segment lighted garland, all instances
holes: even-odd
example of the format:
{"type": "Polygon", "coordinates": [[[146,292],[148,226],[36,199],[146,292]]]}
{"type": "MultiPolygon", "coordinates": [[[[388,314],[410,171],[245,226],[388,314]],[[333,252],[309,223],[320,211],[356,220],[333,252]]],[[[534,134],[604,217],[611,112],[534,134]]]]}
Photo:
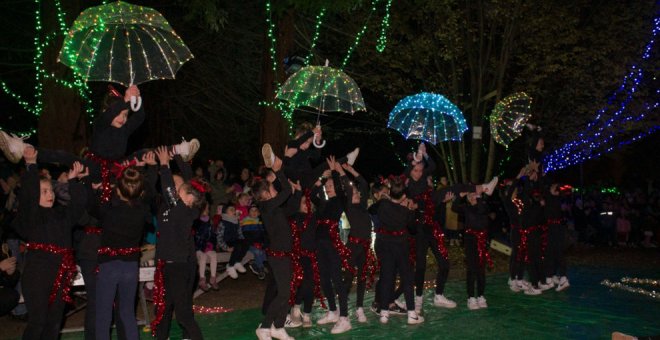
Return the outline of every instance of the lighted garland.
{"type": "Polygon", "coordinates": [[[610,288],[623,290],[632,293],[643,295],[653,299],[660,300],[660,292],[653,290],[648,290],[643,288],[635,287],[625,284],[626,283],[637,283],[639,282],[652,283],[653,286],[658,286],[658,280],[648,279],[638,279],[624,278],[619,282],[612,282],[607,279],[601,281],[601,285],[605,286],[610,288]],[[625,281],[624,283],[624,279],[628,279],[625,281]]]}
{"type": "MultiPolygon", "coordinates": [[[[585,130],[578,135],[577,139],[569,142],[547,155],[544,159],[547,171],[558,170],[597,157],[640,139],[658,130],[659,126],[654,126],[631,137],[625,137],[629,132],[630,124],[640,122],[646,117],[646,113],[653,112],[659,105],[658,96],[660,90],[654,88],[655,104],[648,103],[644,105],[645,109],[640,112],[626,113],[628,106],[633,100],[644,79],[644,69],[637,65],[633,65],[621,84],[608,98],[606,106],[599,111],[593,121],[588,124],[585,130]],[[613,111],[608,119],[604,119],[611,107],[613,111]]],[[[642,56],[642,61],[649,60],[655,45],[655,39],[660,29],[660,18],[657,13],[653,23],[652,36],[645,46],[642,56]]],[[[656,81],[655,76],[651,80],[656,81]]]]}

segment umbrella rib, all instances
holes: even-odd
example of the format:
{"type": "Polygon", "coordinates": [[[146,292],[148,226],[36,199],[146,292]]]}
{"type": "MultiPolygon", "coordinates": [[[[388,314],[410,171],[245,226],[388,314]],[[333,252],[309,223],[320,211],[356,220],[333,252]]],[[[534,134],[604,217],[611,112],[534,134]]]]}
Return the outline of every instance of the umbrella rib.
{"type": "Polygon", "coordinates": [[[109,71],[109,81],[112,81],[112,68],[113,58],[114,44],[116,36],[117,30],[116,30],[113,32],[113,36],[110,51],[109,71]]]}
{"type": "Polygon", "coordinates": [[[94,59],[96,58],[96,55],[98,48],[100,45],[102,41],[104,36],[102,34],[92,52],[88,66],[88,70],[87,70],[85,78],[86,80],[89,79],[89,75],[91,71],[92,67],[94,63],[94,59]]]}
{"type": "MultiPolygon", "coordinates": [[[[148,57],[147,57],[145,49],[140,37],[136,32],[137,42],[140,44],[142,52],[145,62],[149,75],[148,79],[152,79],[153,76],[152,71],[150,66],[148,57]]],[[[141,28],[143,27],[139,26],[137,27],[141,28]]]]}
{"type": "MultiPolygon", "coordinates": [[[[161,45],[157,42],[156,38],[152,34],[142,27],[142,28],[154,41],[155,42],[164,58],[169,70],[172,77],[173,79],[175,76],[175,74],[170,64],[169,60],[170,59],[166,57],[166,54],[161,45]]],[[[151,29],[155,31],[163,40],[168,46],[174,55],[178,58],[178,56],[176,53],[169,44],[169,43],[161,33],[156,29],[152,27],[151,29]]]]}
{"type": "Polygon", "coordinates": [[[76,55],[76,62],[72,63],[75,65],[78,61],[78,58],[82,49],[85,45],[85,43],[93,31],[93,29],[90,29],[87,34],[81,43],[80,47],[76,55]]]}

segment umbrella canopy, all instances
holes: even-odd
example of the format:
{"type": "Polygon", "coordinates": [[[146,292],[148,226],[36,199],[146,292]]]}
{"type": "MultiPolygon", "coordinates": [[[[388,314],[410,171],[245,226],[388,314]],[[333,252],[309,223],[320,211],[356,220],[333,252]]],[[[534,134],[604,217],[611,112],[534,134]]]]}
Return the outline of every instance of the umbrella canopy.
{"type": "Polygon", "coordinates": [[[426,141],[433,144],[437,144],[437,142],[453,140],[456,141],[461,140],[463,134],[467,129],[467,125],[462,113],[454,104],[442,95],[431,93],[420,93],[415,95],[409,96],[401,100],[390,113],[387,127],[399,132],[407,139],[416,139],[426,141]]]}
{"type": "Polygon", "coordinates": [[[496,104],[489,119],[490,121],[491,134],[496,142],[507,147],[514,140],[520,136],[525,125],[531,116],[530,111],[531,110],[532,98],[522,91],[511,95],[505,98],[496,104]]]}
{"type": "Polygon", "coordinates": [[[127,86],[131,84],[138,84],[157,79],[174,79],[176,73],[182,65],[194,56],[162,15],[152,8],[133,5],[122,1],[108,4],[89,8],[80,14],[71,27],[59,55],[59,61],[71,68],[86,81],[105,81],[117,83],[127,86]]]}
{"type": "Polygon", "coordinates": [[[362,111],[367,110],[359,88],[354,80],[340,70],[325,66],[306,66],[290,76],[282,86],[276,97],[281,100],[287,101],[292,107],[309,107],[318,110],[318,112],[343,112],[352,114],[357,111],[362,111]]]}

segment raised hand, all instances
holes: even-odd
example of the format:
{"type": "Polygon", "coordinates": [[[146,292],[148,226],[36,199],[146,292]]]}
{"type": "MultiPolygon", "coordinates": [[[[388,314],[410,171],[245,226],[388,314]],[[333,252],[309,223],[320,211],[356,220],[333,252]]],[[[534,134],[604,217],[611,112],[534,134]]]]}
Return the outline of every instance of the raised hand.
{"type": "Polygon", "coordinates": [[[292,157],[298,152],[298,149],[296,148],[290,148],[286,146],[285,147],[285,151],[284,153],[285,157],[291,158],[292,157]]]}
{"type": "Polygon", "coordinates": [[[451,201],[455,198],[455,194],[452,192],[447,192],[445,195],[443,202],[445,203],[451,201]]]}
{"type": "Polygon", "coordinates": [[[159,160],[161,166],[169,166],[169,163],[171,159],[168,148],[164,146],[159,146],[156,150],[156,154],[159,160]]]}
{"type": "Polygon", "coordinates": [[[298,191],[302,191],[302,187],[301,186],[300,181],[296,181],[295,183],[290,180],[289,181],[289,182],[293,190],[293,192],[298,191]]]}
{"type": "Polygon", "coordinates": [[[150,151],[142,155],[142,162],[148,165],[156,165],[157,163],[156,158],[156,154],[152,151],[150,151]]]}
{"type": "Polygon", "coordinates": [[[273,164],[274,165],[270,168],[275,172],[279,171],[282,167],[282,161],[279,157],[275,157],[275,162],[274,160],[273,164]]]}
{"type": "Polygon", "coordinates": [[[335,157],[332,155],[327,158],[326,157],[326,161],[328,165],[330,170],[334,170],[336,169],[335,162],[336,164],[335,157]]]}
{"type": "Polygon", "coordinates": [[[71,180],[75,178],[81,178],[87,176],[89,173],[88,169],[84,169],[86,168],[79,162],[77,161],[73,163],[72,167],[68,173],[68,179],[71,180]]]}
{"type": "Polygon", "coordinates": [[[133,96],[138,97],[140,96],[140,92],[137,86],[135,85],[131,85],[126,89],[124,98],[126,102],[131,100],[129,99],[133,96]]]}

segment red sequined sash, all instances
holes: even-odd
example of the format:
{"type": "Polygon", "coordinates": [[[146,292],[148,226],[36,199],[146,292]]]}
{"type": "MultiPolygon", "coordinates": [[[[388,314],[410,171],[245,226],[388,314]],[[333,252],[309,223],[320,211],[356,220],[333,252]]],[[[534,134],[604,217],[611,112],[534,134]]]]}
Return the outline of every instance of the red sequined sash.
{"type": "Polygon", "coordinates": [[[351,254],[350,249],[343,244],[340,238],[338,228],[338,221],[327,219],[322,220],[317,220],[318,227],[326,227],[329,229],[329,233],[333,246],[338,253],[340,255],[343,269],[350,272],[354,275],[357,275],[357,271],[354,267],[350,266],[349,261],[351,254]]]}
{"type": "Polygon", "coordinates": [[[139,247],[121,248],[102,247],[97,250],[98,255],[121,256],[126,256],[135,254],[140,253],[141,249],[139,247]]]}
{"type": "Polygon", "coordinates": [[[165,310],[165,293],[163,269],[165,261],[161,259],[157,259],[154,277],[153,301],[155,313],[154,319],[150,323],[152,336],[156,336],[157,329],[162,320],[165,310]]]}
{"type": "Polygon", "coordinates": [[[73,304],[73,300],[69,295],[73,279],[77,272],[72,248],[66,248],[51,244],[30,242],[26,244],[27,249],[32,250],[36,250],[51,253],[57,255],[62,255],[62,259],[52,288],[49,297],[49,304],[51,304],[55,301],[58,291],[62,289],[61,299],[66,303],[73,304]]]}
{"type": "Polygon", "coordinates": [[[476,237],[477,241],[477,247],[480,265],[480,266],[484,266],[484,262],[485,260],[489,267],[493,268],[493,262],[489,253],[486,246],[487,240],[487,231],[478,231],[471,229],[466,229],[465,232],[476,237]]]}
{"type": "Polygon", "coordinates": [[[533,226],[526,229],[520,228],[518,231],[520,235],[520,243],[518,247],[517,260],[520,261],[524,261],[525,263],[529,263],[528,248],[528,238],[529,234],[540,229],[540,226],[533,226]]]}
{"type": "Polygon", "coordinates": [[[136,164],[135,160],[131,160],[128,166],[125,166],[120,163],[113,160],[108,159],[101,157],[90,151],[86,151],[83,156],[88,159],[98,164],[101,168],[101,202],[108,202],[112,195],[112,187],[110,179],[110,175],[113,175],[117,178],[119,178],[125,169],[129,166],[136,164]]]}
{"type": "Polygon", "coordinates": [[[432,197],[433,190],[430,188],[423,193],[415,197],[415,200],[423,202],[424,206],[424,214],[421,222],[426,225],[433,227],[433,235],[437,243],[437,248],[444,258],[447,259],[449,255],[445,246],[444,233],[443,233],[439,223],[434,219],[435,211],[435,206],[433,202],[432,197]]]}

